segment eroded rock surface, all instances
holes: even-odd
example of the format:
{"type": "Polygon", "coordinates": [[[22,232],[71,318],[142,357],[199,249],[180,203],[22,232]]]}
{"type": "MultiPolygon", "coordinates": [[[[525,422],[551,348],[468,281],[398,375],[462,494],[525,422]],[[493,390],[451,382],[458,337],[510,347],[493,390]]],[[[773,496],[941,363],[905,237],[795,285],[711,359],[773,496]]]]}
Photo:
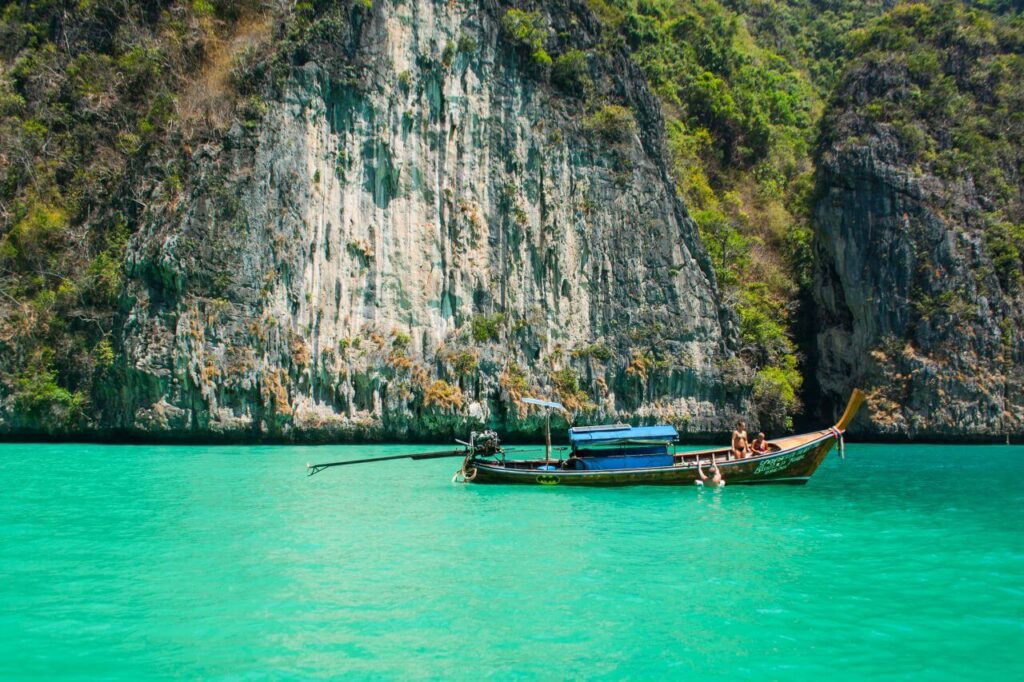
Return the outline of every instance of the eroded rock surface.
{"type": "Polygon", "coordinates": [[[162,436],[248,438],[441,437],[475,423],[496,426],[509,434],[535,430],[538,423],[515,406],[523,393],[553,396],[597,419],[672,420],[685,430],[718,431],[747,406],[748,386],[722,375],[736,336],[733,319],[719,304],[713,275],[664,165],[659,110],[632,63],[617,49],[599,48],[597,22],[583,3],[561,2],[547,6],[548,52],[583,49],[599,100],[628,108],[637,123],[607,130],[584,99],[551,84],[542,65],[503,36],[504,5],[418,1],[375,2],[371,12],[352,10],[336,39],[347,46],[343,59],[313,60],[294,68],[259,120],[234,127],[222,142],[194,150],[182,195],[138,230],[129,249],[128,306],[120,332],[124,379],[101,416],[105,427],[162,436]]]}

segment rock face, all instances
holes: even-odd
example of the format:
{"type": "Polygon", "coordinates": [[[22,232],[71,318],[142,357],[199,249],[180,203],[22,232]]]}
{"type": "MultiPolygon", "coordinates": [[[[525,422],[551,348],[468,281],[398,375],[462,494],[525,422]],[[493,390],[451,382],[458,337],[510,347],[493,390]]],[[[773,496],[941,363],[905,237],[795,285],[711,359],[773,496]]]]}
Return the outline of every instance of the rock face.
{"type": "Polygon", "coordinates": [[[817,377],[826,408],[839,409],[852,387],[869,389],[870,400],[853,431],[885,437],[992,439],[1024,432],[1024,297],[1021,292],[1021,265],[1012,234],[1020,219],[1021,177],[1013,157],[1021,148],[1020,129],[1002,124],[1003,112],[1018,110],[995,79],[980,79],[978,72],[1001,57],[995,39],[965,60],[966,46],[955,43],[928,46],[941,49],[941,72],[917,73],[899,55],[866,57],[852,67],[827,116],[818,172],[819,192],[815,210],[817,263],[816,294],[818,304],[817,377]],[[992,125],[1009,139],[981,160],[984,149],[963,131],[977,120],[992,125]],[[948,106],[952,100],[959,111],[922,120],[914,107],[948,106]],[[879,103],[880,116],[871,117],[872,103],[879,103]]]}
{"type": "Polygon", "coordinates": [[[542,18],[551,55],[582,49],[598,103],[551,84],[544,61],[515,44],[501,27],[507,8],[497,3],[470,4],[421,0],[352,7],[324,39],[327,45],[343,45],[331,59],[311,59],[291,69],[256,120],[234,126],[222,142],[194,150],[181,194],[139,227],[129,247],[125,311],[119,333],[122,364],[99,419],[100,428],[176,437],[323,439],[351,437],[443,437],[472,424],[491,424],[511,433],[537,427],[514,401],[527,393],[553,396],[597,419],[670,419],[687,431],[719,431],[748,406],[748,387],[723,375],[736,335],[731,315],[720,306],[713,275],[663,162],[660,112],[634,65],[616,48],[599,48],[599,26],[583,2],[546,3],[542,18]]]}
{"type": "Polygon", "coordinates": [[[980,280],[976,275],[990,265],[984,253],[979,232],[963,228],[971,224],[970,209],[950,216],[939,208],[948,205],[943,185],[934,178],[917,178],[900,164],[886,158],[884,140],[872,137],[871,145],[828,154],[821,173],[827,192],[817,207],[819,264],[817,293],[820,306],[818,380],[824,394],[837,409],[853,387],[866,387],[872,396],[856,430],[879,435],[917,437],[984,437],[1021,433],[1024,398],[1020,312],[1013,301],[987,293],[996,286],[994,274],[980,280]]]}

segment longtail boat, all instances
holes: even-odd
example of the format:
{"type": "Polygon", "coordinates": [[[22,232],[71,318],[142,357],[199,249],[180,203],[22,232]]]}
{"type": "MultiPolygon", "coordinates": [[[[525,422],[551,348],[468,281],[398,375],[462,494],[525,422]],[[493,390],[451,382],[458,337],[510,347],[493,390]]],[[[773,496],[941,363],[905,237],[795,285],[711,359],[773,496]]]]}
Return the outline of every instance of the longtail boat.
{"type": "MultiPolygon", "coordinates": [[[[729,447],[685,452],[677,452],[678,432],[671,425],[635,426],[620,424],[569,428],[569,456],[553,458],[548,432],[544,459],[511,459],[494,431],[474,432],[461,450],[405,455],[313,465],[308,465],[310,475],[331,466],[404,458],[421,459],[462,456],[463,464],[453,479],[478,484],[512,484],[590,486],[657,485],[692,485],[701,477],[699,471],[714,461],[727,484],[805,484],[837,442],[843,448],[843,435],[866,397],[855,388],[840,420],[834,426],[818,431],[769,440],[767,453],[736,456],[729,447]]],[[[551,410],[564,409],[557,403],[524,398],[527,403],[548,409],[548,424],[551,410]]]]}

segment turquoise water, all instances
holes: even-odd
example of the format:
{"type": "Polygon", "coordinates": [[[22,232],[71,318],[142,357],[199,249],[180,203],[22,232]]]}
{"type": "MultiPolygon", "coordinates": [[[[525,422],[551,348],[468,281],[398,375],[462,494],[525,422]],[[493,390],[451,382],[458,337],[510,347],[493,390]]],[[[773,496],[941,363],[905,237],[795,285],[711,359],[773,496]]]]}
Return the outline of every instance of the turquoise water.
{"type": "Polygon", "coordinates": [[[458,460],[404,461],[329,470],[306,479],[304,463],[402,451],[396,447],[128,447],[81,445],[0,445],[0,678],[310,678],[343,675],[352,678],[683,678],[696,676],[758,679],[857,678],[1008,679],[1024,677],[1024,448],[850,445],[845,462],[832,455],[806,487],[727,487],[723,490],[632,488],[603,490],[451,485],[458,460]]]}

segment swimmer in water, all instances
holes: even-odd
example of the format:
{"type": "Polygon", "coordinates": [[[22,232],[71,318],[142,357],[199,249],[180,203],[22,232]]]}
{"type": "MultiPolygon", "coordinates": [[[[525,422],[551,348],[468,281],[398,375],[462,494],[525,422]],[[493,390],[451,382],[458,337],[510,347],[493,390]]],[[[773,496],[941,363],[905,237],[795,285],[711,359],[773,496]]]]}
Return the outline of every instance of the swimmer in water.
{"type": "Polygon", "coordinates": [[[703,472],[699,456],[697,459],[697,465],[699,478],[694,481],[696,485],[701,487],[708,485],[715,487],[722,487],[726,484],[717,465],[717,463],[713,454],[710,483],[708,476],[703,472]]]}

